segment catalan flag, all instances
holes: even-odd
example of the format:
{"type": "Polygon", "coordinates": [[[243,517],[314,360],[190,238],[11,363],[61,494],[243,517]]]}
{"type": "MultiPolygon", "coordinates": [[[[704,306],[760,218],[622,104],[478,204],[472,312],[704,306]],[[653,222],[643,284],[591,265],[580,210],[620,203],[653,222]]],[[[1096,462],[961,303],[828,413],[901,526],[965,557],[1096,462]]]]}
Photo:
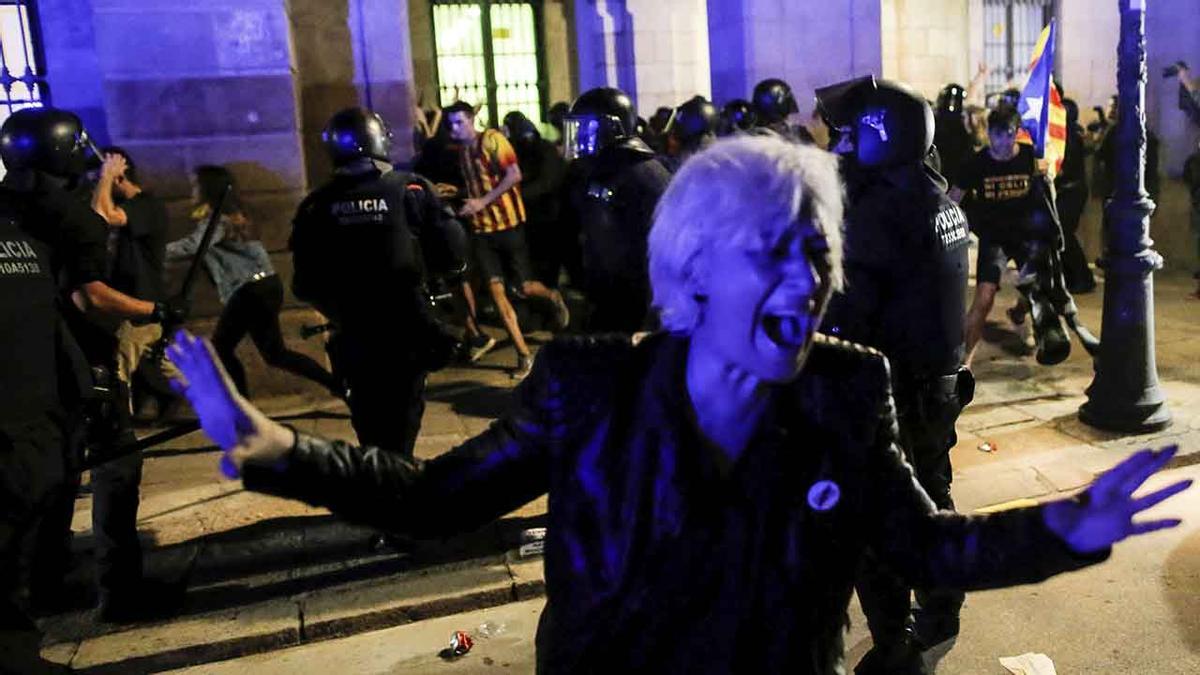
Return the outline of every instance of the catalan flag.
{"type": "Polygon", "coordinates": [[[1056,25],[1053,19],[1042,32],[1034,48],[1027,79],[1018,104],[1022,127],[1028,133],[1037,157],[1046,160],[1051,179],[1060,170],[1066,144],[1066,113],[1060,96],[1052,81],[1052,76],[1056,35],[1056,25]]]}

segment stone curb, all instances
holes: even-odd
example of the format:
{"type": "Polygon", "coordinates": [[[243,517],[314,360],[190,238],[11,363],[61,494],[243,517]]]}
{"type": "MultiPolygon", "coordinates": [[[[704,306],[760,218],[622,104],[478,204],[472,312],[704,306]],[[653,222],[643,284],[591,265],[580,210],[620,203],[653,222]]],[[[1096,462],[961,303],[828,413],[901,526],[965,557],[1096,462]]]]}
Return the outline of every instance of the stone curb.
{"type": "MultiPolygon", "coordinates": [[[[257,627],[257,622],[237,622],[237,627],[249,630],[198,643],[171,647],[152,653],[94,663],[78,662],[86,655],[89,639],[74,645],[59,644],[46,650],[46,657],[61,661],[69,659],[76,672],[99,675],[161,672],[278,650],[324,640],[335,639],[424,620],[457,614],[539,597],[546,593],[540,557],[519,562],[512,552],[501,562],[495,556],[463,562],[446,571],[424,575],[422,581],[437,587],[443,578],[468,569],[502,566],[510,579],[507,583],[479,588],[461,588],[446,594],[422,597],[413,602],[383,603],[362,608],[349,614],[315,622],[306,620],[306,606],[322,596],[351,595],[354,589],[332,588],[282,598],[237,610],[271,609],[296,613],[294,624],[256,633],[248,632],[257,627]]],[[[172,622],[157,625],[132,627],[127,631],[98,636],[112,642],[124,638],[146,642],[169,639],[172,622]]],[[[413,577],[402,575],[385,584],[377,580],[369,582],[372,593],[387,596],[390,589],[402,589],[413,577]]],[[[229,618],[225,612],[190,619],[216,621],[229,618]]]]}

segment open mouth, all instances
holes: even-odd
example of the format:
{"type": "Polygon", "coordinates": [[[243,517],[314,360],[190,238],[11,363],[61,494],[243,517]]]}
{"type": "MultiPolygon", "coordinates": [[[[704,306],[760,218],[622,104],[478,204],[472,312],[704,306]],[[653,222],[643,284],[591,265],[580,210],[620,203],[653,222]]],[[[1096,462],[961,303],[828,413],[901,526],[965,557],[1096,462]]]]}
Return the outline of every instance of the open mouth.
{"type": "Polygon", "coordinates": [[[804,344],[808,337],[805,327],[806,324],[799,315],[791,314],[768,314],[763,318],[762,323],[764,332],[770,341],[781,349],[800,349],[804,344]]]}

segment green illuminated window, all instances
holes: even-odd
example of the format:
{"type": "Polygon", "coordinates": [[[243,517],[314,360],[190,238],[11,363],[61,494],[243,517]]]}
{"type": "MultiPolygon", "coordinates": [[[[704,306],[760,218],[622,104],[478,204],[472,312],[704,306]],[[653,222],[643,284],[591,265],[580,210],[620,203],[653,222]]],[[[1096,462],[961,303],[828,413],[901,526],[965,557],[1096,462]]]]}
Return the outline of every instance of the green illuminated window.
{"type": "Polygon", "coordinates": [[[510,111],[519,110],[536,123],[543,121],[544,99],[544,84],[541,79],[538,6],[531,2],[507,2],[487,0],[459,1],[435,1],[432,7],[436,70],[440,103],[445,106],[459,98],[481,107],[479,118],[484,125],[495,126],[510,111]]]}

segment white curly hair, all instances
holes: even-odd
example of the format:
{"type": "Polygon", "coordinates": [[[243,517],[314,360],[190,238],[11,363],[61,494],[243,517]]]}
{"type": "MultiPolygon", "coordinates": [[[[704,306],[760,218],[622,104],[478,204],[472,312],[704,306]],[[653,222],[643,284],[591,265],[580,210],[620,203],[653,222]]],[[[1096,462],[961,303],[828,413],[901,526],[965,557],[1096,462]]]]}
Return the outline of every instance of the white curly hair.
{"type": "Polygon", "coordinates": [[[842,290],[842,246],[843,192],[836,155],[775,137],[743,135],[722,139],[690,158],[676,175],[658,203],[649,240],[649,270],[655,307],[659,310],[663,327],[672,332],[690,334],[699,322],[701,307],[696,290],[708,285],[705,248],[718,241],[753,251],[770,249],[786,230],[808,220],[825,237],[828,247],[829,281],[834,291],[842,290]]]}

